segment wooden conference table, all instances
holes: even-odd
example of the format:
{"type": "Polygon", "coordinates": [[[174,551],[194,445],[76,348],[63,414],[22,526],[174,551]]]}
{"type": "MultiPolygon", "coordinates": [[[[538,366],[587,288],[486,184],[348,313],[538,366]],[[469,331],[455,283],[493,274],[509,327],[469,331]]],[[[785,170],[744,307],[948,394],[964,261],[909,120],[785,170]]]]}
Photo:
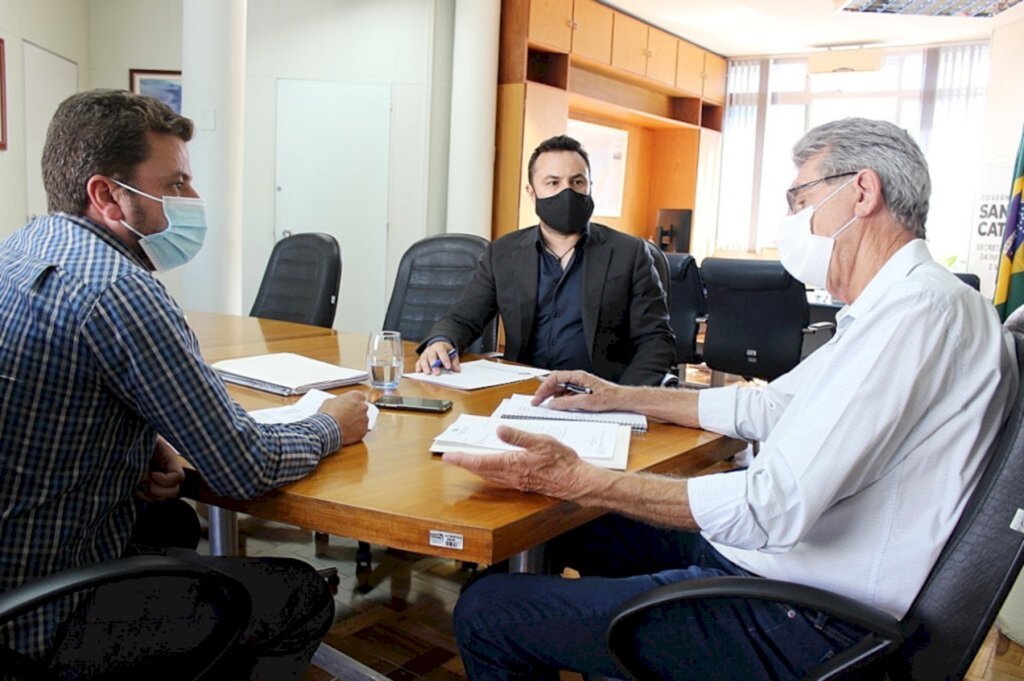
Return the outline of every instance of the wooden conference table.
{"type": "MultiPolygon", "coordinates": [[[[233,510],[351,538],[435,556],[487,564],[513,557],[519,570],[535,568],[529,550],[597,516],[602,512],[535,494],[519,492],[492,484],[456,467],[444,464],[428,451],[433,438],[462,413],[489,415],[502,399],[513,393],[532,394],[538,385],[536,380],[468,392],[403,379],[396,394],[449,399],[455,404],[447,415],[382,410],[375,427],[362,441],[324,459],[311,475],[255,499],[243,501],[221,498],[201,489],[199,499],[227,511],[211,513],[211,548],[215,554],[237,552],[233,510]]],[[[356,369],[364,365],[366,336],[284,322],[190,311],[187,319],[199,338],[207,362],[270,352],[293,352],[356,369]]],[[[652,423],[647,434],[632,436],[628,469],[694,475],[740,451],[746,443],[703,431],[652,423]]],[[[280,406],[296,400],[229,384],[229,393],[246,409],[280,406]]],[[[413,344],[407,342],[405,372],[412,372],[416,357],[413,344]]],[[[371,399],[379,393],[364,385],[341,389],[369,391],[371,399]]]]}

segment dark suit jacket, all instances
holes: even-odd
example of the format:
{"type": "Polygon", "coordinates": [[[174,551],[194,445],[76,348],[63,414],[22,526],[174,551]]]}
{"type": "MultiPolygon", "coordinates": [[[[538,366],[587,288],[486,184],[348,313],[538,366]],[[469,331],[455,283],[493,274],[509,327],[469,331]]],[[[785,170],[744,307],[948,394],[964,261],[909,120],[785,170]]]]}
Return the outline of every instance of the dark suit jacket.
{"type": "MultiPolygon", "coordinates": [[[[597,375],[622,384],[657,385],[673,367],[675,357],[674,338],[669,326],[664,292],[645,243],[637,238],[591,222],[588,240],[583,250],[583,283],[582,320],[592,367],[597,375]]],[[[428,340],[440,335],[451,339],[460,350],[474,341],[494,315],[500,314],[506,334],[505,357],[516,362],[526,353],[534,324],[538,281],[537,226],[502,236],[487,247],[470,282],[463,291],[459,299],[431,329],[428,340]]]]}

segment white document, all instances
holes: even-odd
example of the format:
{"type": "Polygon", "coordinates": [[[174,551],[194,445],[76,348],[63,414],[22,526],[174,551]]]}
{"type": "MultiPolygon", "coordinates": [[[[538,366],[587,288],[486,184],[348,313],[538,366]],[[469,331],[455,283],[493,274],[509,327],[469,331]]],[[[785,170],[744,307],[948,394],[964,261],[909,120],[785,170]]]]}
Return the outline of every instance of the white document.
{"type": "Polygon", "coordinates": [[[503,400],[491,416],[507,419],[533,419],[607,423],[629,426],[633,432],[646,433],[649,423],[644,415],[632,412],[614,411],[601,412],[569,411],[552,409],[549,405],[551,397],[538,406],[531,405],[532,396],[517,394],[503,400]]]}
{"type": "MultiPolygon", "coordinates": [[[[300,399],[294,403],[286,406],[261,409],[249,412],[251,416],[259,423],[266,424],[282,424],[298,422],[316,413],[324,401],[335,396],[317,389],[311,389],[300,399]]],[[[379,412],[378,408],[372,404],[368,404],[368,411],[369,429],[373,429],[379,412]]]]}
{"type": "Polygon", "coordinates": [[[497,435],[497,427],[505,425],[533,433],[551,436],[573,449],[586,461],[600,467],[623,470],[627,467],[631,428],[614,424],[543,420],[524,420],[511,424],[499,418],[469,415],[463,414],[435,439],[431,447],[431,452],[461,451],[486,454],[521,449],[505,443],[497,435]]]}
{"type": "Polygon", "coordinates": [[[368,379],[367,371],[347,368],[292,353],[273,353],[242,358],[223,360],[212,365],[225,381],[286,396],[303,394],[313,388],[330,389],[355,384],[368,379]]]}
{"type": "Polygon", "coordinates": [[[404,378],[442,385],[448,387],[469,390],[497,386],[546,376],[550,371],[532,367],[507,364],[486,360],[478,360],[460,364],[460,372],[444,371],[438,376],[428,373],[418,373],[405,374],[404,378]]]}

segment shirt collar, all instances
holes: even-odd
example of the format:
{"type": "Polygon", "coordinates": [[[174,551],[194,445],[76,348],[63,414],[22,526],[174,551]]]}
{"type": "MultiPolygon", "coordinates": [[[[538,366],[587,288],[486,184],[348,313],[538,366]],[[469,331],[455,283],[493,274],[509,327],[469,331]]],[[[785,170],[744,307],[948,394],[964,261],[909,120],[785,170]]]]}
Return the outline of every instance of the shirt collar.
{"type": "Polygon", "coordinates": [[[104,242],[129,259],[135,264],[149,272],[150,269],[139,256],[131,251],[126,244],[107,229],[85,216],[71,215],[64,213],[58,214],[75,224],[90,232],[104,242]]]}
{"type": "Polygon", "coordinates": [[[837,314],[837,325],[847,316],[854,318],[873,307],[885,294],[891,286],[898,284],[917,267],[932,260],[925,241],[921,239],[913,239],[894,253],[870,281],[867,286],[853,303],[845,306],[837,314]]]}
{"type": "MultiPolygon", "coordinates": [[[[583,250],[590,235],[590,223],[588,222],[581,233],[580,238],[574,247],[578,252],[583,250]]],[[[538,223],[536,230],[534,242],[538,253],[544,253],[544,244],[540,225],[538,223]]]]}

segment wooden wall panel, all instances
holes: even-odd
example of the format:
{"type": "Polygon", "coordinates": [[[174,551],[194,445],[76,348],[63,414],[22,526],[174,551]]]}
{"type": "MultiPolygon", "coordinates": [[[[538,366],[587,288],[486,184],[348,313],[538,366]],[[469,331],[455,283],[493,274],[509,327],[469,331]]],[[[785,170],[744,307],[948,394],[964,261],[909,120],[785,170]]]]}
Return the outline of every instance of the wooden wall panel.
{"type": "Polygon", "coordinates": [[[525,83],[499,84],[497,100],[496,157],[493,197],[492,238],[496,238],[502,234],[513,229],[518,221],[520,180],[525,102],[525,83]]]}
{"type": "Polygon", "coordinates": [[[700,131],[696,129],[662,129],[653,131],[654,150],[651,159],[649,176],[650,186],[646,219],[651,226],[656,225],[657,211],[661,208],[694,208],[697,176],[699,140],[700,131]]]}

